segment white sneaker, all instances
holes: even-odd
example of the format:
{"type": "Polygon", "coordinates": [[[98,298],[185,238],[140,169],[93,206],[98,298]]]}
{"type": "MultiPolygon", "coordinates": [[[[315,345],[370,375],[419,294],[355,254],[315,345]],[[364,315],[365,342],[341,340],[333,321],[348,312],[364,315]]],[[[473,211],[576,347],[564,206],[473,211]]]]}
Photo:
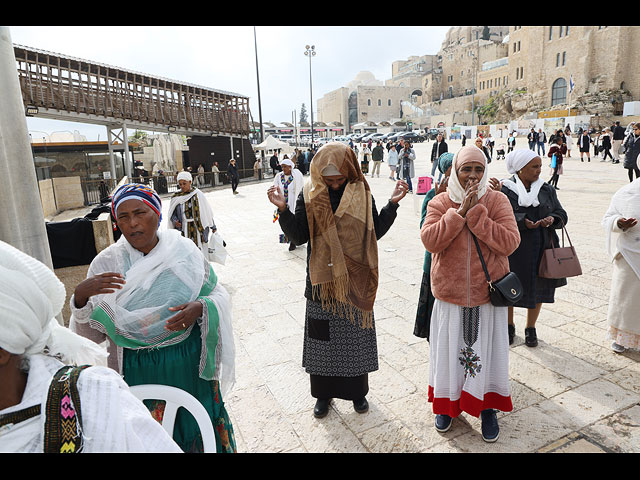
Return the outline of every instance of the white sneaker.
{"type": "Polygon", "coordinates": [[[625,351],[625,347],[624,347],[620,345],[615,342],[612,342],[611,347],[612,350],[617,353],[622,353],[625,351]]]}

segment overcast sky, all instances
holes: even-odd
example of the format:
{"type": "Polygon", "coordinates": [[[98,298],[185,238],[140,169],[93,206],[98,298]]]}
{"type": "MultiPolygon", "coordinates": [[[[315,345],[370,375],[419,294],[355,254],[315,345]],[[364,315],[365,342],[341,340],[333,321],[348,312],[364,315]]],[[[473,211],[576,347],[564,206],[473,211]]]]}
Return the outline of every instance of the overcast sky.
{"type": "MultiPolygon", "coordinates": [[[[259,121],[258,108],[255,47],[253,26],[18,26],[9,26],[12,43],[106,64],[151,75],[236,93],[250,97],[250,108],[254,120],[259,121]]],[[[327,93],[347,84],[361,71],[371,71],[380,82],[391,79],[391,62],[414,56],[438,53],[449,26],[256,26],[262,113],[263,121],[279,122],[291,120],[293,110],[299,113],[302,103],[310,110],[309,59],[304,55],[305,45],[314,45],[317,53],[312,60],[314,119],[318,99],[327,93]]],[[[106,140],[106,127],[28,118],[29,131],[43,131],[49,134],[55,131],[77,130],[89,140],[106,140]]]]}

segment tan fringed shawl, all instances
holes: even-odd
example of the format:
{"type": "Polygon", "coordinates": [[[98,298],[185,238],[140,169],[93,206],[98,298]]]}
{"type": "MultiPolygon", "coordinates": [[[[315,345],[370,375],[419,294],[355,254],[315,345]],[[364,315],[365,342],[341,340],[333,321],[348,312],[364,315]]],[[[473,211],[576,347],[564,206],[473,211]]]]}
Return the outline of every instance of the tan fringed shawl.
{"type": "Polygon", "coordinates": [[[372,198],[369,186],[360,170],[355,153],[347,146],[336,142],[323,146],[314,157],[310,167],[310,182],[304,187],[304,198],[309,228],[311,249],[309,272],[314,298],[320,298],[323,307],[343,316],[348,315],[351,321],[355,321],[354,315],[361,313],[361,327],[370,329],[373,325],[373,306],[378,286],[378,259],[377,242],[372,213],[372,198]],[[328,188],[323,180],[322,171],[330,164],[334,165],[341,174],[347,177],[347,184],[336,212],[332,211],[328,188]]]}

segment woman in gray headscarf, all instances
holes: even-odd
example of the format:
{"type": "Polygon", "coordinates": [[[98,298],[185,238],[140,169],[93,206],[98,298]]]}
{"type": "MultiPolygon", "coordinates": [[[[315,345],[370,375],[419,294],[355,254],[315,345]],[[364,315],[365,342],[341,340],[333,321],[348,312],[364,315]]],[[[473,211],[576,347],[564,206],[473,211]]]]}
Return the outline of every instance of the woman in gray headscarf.
{"type": "MultiPolygon", "coordinates": [[[[543,303],[554,303],[555,288],[568,284],[566,279],[547,279],[538,276],[538,269],[544,249],[549,247],[551,243],[555,246],[559,246],[558,236],[555,231],[567,223],[567,214],[559,202],[555,189],[541,179],[542,160],[534,151],[527,149],[516,149],[506,156],[507,171],[514,176],[502,182],[502,191],[508,198],[513,208],[521,238],[520,246],[509,257],[510,270],[515,272],[523,285],[523,295],[515,307],[527,308],[527,321],[525,329],[525,342],[527,346],[534,347],[538,344],[535,326],[543,303]]],[[[509,306],[509,343],[512,344],[515,335],[514,308],[509,306]]]]}

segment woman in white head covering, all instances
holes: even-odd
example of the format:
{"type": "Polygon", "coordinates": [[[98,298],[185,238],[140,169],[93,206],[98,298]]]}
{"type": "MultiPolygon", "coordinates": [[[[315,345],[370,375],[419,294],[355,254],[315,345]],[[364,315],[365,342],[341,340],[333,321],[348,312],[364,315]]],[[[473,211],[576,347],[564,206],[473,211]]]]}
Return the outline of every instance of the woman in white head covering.
{"type": "Polygon", "coordinates": [[[611,290],[607,320],[609,327],[608,335],[612,342],[611,348],[618,353],[623,352],[627,348],[640,349],[640,227],[638,223],[640,216],[640,180],[636,179],[616,192],[602,221],[606,234],[606,248],[613,265],[611,283],[611,290]]]}
{"type": "MultiPolygon", "coordinates": [[[[281,169],[274,177],[273,185],[284,197],[290,212],[295,213],[296,202],[305,182],[302,172],[296,168],[293,161],[285,157],[280,163],[281,169]]],[[[296,249],[296,244],[290,240],[289,252],[296,249]]],[[[274,216],[274,223],[279,216],[277,209],[274,216]]]]}
{"type": "Polygon", "coordinates": [[[180,231],[184,237],[191,239],[201,250],[204,256],[208,259],[208,245],[209,237],[217,230],[213,216],[212,210],[206,197],[202,191],[193,185],[193,179],[191,173],[182,170],[177,176],[179,190],[171,198],[168,215],[170,223],[170,228],[174,228],[180,231]]]}
{"type": "MultiPolygon", "coordinates": [[[[538,342],[535,326],[543,303],[554,303],[555,288],[568,284],[566,279],[546,279],[538,276],[538,268],[544,249],[559,245],[558,236],[555,231],[567,223],[568,218],[557,197],[556,190],[540,178],[542,167],[542,158],[530,149],[516,149],[506,156],[506,167],[512,177],[502,181],[502,192],[508,197],[514,212],[521,238],[520,246],[509,258],[510,270],[515,272],[523,285],[524,292],[516,307],[527,308],[527,321],[525,329],[525,345],[535,347],[538,342]]],[[[509,307],[509,344],[513,343],[515,336],[514,311],[513,307],[509,307]]]]}
{"type": "Polygon", "coordinates": [[[33,453],[37,452],[58,453],[83,451],[89,453],[114,452],[180,452],[178,447],[159,424],[151,416],[143,404],[130,393],[128,387],[117,373],[103,366],[89,366],[106,363],[106,351],[95,343],[77,335],[59,324],[55,317],[59,314],[65,301],[65,288],[52,271],[40,262],[0,240],[0,390],[0,452],[33,453]],[[63,401],[67,393],[74,401],[63,401]],[[60,391],[58,385],[68,389],[68,393],[60,391]]]}

